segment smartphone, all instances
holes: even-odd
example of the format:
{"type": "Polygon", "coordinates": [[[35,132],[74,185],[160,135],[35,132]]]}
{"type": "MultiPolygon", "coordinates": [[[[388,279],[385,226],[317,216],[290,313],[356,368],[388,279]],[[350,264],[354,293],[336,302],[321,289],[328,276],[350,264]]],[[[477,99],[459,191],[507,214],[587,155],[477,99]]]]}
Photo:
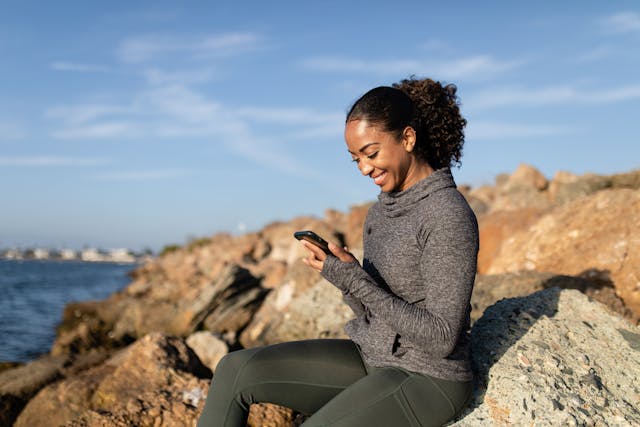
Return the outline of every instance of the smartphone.
{"type": "Polygon", "coordinates": [[[329,249],[327,241],[326,241],[314,232],[312,231],[306,230],[304,231],[298,231],[294,233],[294,237],[299,240],[304,240],[309,242],[315,245],[323,250],[326,254],[331,255],[332,253],[329,249]]]}

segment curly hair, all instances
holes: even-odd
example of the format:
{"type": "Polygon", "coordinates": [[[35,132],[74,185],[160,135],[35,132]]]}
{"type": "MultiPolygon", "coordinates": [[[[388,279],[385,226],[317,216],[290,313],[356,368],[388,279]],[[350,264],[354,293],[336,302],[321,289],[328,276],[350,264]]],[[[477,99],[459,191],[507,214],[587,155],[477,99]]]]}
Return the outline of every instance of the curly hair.
{"type": "Polygon", "coordinates": [[[452,84],[443,85],[430,79],[417,79],[412,77],[394,84],[390,87],[386,86],[377,87],[366,93],[354,103],[347,115],[346,122],[354,120],[366,120],[381,127],[385,131],[394,133],[398,140],[407,126],[411,126],[416,132],[415,154],[435,169],[459,165],[464,143],[464,128],[467,122],[461,115],[456,94],[457,88],[452,84]]]}

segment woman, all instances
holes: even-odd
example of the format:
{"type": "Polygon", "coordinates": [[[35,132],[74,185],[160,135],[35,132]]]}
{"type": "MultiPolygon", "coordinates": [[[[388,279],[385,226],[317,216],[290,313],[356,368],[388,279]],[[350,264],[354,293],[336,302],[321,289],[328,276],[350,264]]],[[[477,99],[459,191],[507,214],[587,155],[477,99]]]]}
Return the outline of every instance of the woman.
{"type": "Polygon", "coordinates": [[[330,244],[331,256],[313,245],[302,241],[310,255],[303,261],[341,290],[356,317],[345,326],[350,340],[312,340],[286,343],[229,353],[218,366],[199,426],[244,426],[250,403],[269,402],[286,406],[311,416],[303,426],[422,426],[441,425],[459,414],[471,396],[471,383],[469,327],[470,298],[475,276],[478,245],[477,221],[470,207],[456,188],[450,169],[461,157],[466,122],[460,115],[454,85],[443,86],[431,80],[408,79],[389,87],[378,87],[366,93],[353,106],[346,117],[345,138],[349,153],[362,174],[371,178],[381,189],[378,202],[369,210],[363,232],[364,258],[362,267],[347,249],[330,244]]]}

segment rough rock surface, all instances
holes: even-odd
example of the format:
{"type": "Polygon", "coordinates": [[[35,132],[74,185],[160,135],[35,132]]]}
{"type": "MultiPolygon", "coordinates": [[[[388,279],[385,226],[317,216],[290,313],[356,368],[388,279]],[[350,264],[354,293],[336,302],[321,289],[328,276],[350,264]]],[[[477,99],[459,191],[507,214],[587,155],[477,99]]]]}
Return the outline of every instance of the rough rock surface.
{"type": "Polygon", "coordinates": [[[15,423],[16,427],[30,427],[60,425],[77,419],[82,423],[86,420],[101,419],[108,425],[110,419],[121,420],[129,425],[152,425],[175,426],[193,425],[203,407],[209,384],[210,370],[202,365],[196,355],[187,347],[182,339],[170,338],[160,334],[150,334],[110,358],[107,362],[76,375],[45,387],[27,404],[15,423]]]}
{"type": "Polygon", "coordinates": [[[346,321],[352,317],[353,313],[343,301],[341,292],[300,261],[290,268],[289,273],[280,287],[269,295],[250,323],[240,337],[240,341],[245,348],[294,340],[320,338],[346,338],[343,328],[346,321]]]}
{"type": "Polygon", "coordinates": [[[469,408],[458,421],[452,424],[456,426],[509,425],[594,425],[608,426],[640,425],[640,329],[623,319],[612,314],[606,307],[577,291],[552,288],[525,297],[505,299],[490,307],[474,325],[472,335],[474,369],[477,376],[476,394],[469,408]]]}
{"type": "Polygon", "coordinates": [[[563,289],[575,289],[607,306],[613,312],[636,323],[638,318],[625,306],[623,301],[617,296],[610,282],[603,282],[583,277],[560,275],[545,272],[529,271],[519,271],[519,272],[490,275],[477,275],[471,300],[471,319],[472,323],[479,319],[487,308],[501,299],[525,296],[541,290],[556,287],[563,289]]]}
{"type": "Polygon", "coordinates": [[[520,232],[509,238],[501,245],[500,253],[493,261],[487,272],[491,274],[522,270],[548,271],[562,274],[577,275],[590,273],[595,276],[601,276],[613,282],[618,294],[636,314],[640,314],[640,231],[640,191],[627,189],[603,190],[589,196],[583,197],[561,206],[548,213],[526,232],[520,232]]]}
{"type": "Polygon", "coordinates": [[[478,263],[477,270],[479,274],[486,274],[494,260],[499,253],[501,246],[506,239],[518,232],[522,231],[527,232],[531,226],[537,222],[547,210],[540,209],[536,207],[528,207],[524,208],[511,210],[501,210],[490,212],[482,216],[479,220],[479,225],[480,249],[478,255],[478,263]]]}
{"type": "Polygon", "coordinates": [[[211,332],[205,331],[200,331],[191,335],[186,339],[186,343],[196,354],[202,363],[206,366],[214,373],[218,363],[228,352],[228,347],[226,343],[211,332]]]}

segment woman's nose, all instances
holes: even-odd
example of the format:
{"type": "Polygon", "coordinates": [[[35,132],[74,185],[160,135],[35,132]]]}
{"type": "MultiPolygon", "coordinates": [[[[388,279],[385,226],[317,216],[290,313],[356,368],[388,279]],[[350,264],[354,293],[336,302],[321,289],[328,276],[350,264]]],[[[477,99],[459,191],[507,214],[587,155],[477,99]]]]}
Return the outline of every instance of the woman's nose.
{"type": "Polygon", "coordinates": [[[374,169],[373,166],[372,166],[366,162],[361,160],[358,165],[359,168],[362,174],[365,176],[369,175],[373,170],[374,169]]]}

